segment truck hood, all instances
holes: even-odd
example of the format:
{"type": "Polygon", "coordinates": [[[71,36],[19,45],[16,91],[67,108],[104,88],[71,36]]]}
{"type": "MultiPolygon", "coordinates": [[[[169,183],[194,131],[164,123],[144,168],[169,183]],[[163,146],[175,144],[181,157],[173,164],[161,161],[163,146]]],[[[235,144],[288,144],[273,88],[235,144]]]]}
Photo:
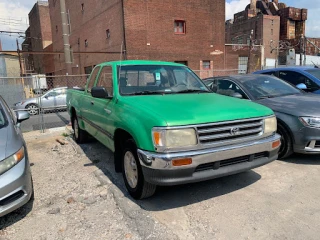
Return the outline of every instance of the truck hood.
{"type": "Polygon", "coordinates": [[[311,116],[320,117],[320,111],[319,106],[320,100],[320,96],[316,94],[308,93],[304,93],[306,94],[296,95],[292,95],[280,97],[265,99],[256,102],[264,105],[272,109],[273,111],[278,112],[284,113],[295,116],[311,116]]]}
{"type": "Polygon", "coordinates": [[[179,94],[132,96],[122,97],[121,102],[132,109],[139,110],[140,113],[151,114],[155,117],[167,122],[167,126],[181,126],[185,125],[209,123],[214,122],[235,120],[242,119],[260,117],[274,114],[272,110],[264,106],[245,100],[228,97],[212,93],[195,93],[190,94],[179,94]]]}

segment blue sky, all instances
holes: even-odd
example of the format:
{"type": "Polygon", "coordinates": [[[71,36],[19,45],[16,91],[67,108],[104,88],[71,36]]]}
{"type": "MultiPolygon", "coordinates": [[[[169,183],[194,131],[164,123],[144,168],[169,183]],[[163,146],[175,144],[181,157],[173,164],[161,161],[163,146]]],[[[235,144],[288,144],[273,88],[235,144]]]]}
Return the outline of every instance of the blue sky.
{"type": "MultiPolygon", "coordinates": [[[[0,30],[13,31],[25,31],[28,26],[28,14],[34,4],[37,0],[0,0],[0,30]]],[[[318,16],[320,11],[320,0],[283,0],[279,2],[283,2],[290,6],[301,8],[308,8],[308,17],[306,33],[307,37],[320,37],[320,17],[318,16]]],[[[244,10],[245,6],[250,3],[250,0],[226,0],[226,19],[233,18],[233,14],[240,11],[244,10]]],[[[16,44],[15,40],[17,37],[17,35],[11,36],[0,34],[0,38],[2,42],[3,49],[8,50],[16,50],[16,44]]],[[[24,40],[20,37],[19,40],[21,42],[24,40]]]]}

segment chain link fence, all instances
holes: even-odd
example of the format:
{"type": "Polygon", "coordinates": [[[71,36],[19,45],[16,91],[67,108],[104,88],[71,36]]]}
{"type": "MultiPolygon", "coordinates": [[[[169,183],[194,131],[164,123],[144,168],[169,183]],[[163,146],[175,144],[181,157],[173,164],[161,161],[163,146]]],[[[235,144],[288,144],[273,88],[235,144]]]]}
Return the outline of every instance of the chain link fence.
{"type": "MultiPolygon", "coordinates": [[[[11,108],[15,111],[28,111],[30,114],[30,119],[21,123],[21,127],[23,132],[39,130],[43,132],[47,129],[59,127],[63,127],[70,124],[70,118],[66,110],[66,98],[67,88],[77,87],[84,88],[89,75],[69,75],[57,76],[33,75],[32,76],[11,78],[0,78],[0,94],[11,108]]],[[[214,76],[236,74],[240,73],[238,69],[231,69],[227,70],[194,70],[195,73],[202,79],[214,76]]]]}

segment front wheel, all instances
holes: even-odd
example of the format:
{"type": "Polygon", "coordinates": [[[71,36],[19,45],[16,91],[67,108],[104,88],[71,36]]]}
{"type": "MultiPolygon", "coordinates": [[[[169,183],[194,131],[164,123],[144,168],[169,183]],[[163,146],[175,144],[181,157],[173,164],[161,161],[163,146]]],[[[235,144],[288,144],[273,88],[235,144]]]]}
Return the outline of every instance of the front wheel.
{"type": "Polygon", "coordinates": [[[288,157],[293,154],[292,140],[290,134],[286,128],[280,124],[279,123],[277,129],[277,133],[281,136],[281,144],[279,152],[279,159],[283,159],[288,157]]]}
{"type": "Polygon", "coordinates": [[[156,185],[149,183],[145,181],[140,163],[137,154],[137,148],[133,140],[128,140],[125,144],[122,154],[122,172],[125,184],[127,189],[131,196],[135,199],[142,199],[150,197],[155,193],[156,189],[156,185]]]}
{"type": "Polygon", "coordinates": [[[29,114],[32,115],[37,115],[39,113],[39,109],[38,105],[34,104],[29,104],[26,106],[26,110],[28,110],[29,114]]]}

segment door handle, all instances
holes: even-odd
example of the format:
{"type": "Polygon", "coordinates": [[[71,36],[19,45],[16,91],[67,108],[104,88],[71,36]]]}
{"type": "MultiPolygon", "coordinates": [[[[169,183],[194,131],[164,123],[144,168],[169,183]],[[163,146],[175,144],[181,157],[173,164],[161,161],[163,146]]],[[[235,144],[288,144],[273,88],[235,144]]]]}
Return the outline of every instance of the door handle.
{"type": "Polygon", "coordinates": [[[91,101],[91,105],[94,105],[94,101],[91,101]]]}
{"type": "Polygon", "coordinates": [[[103,109],[105,110],[107,114],[111,114],[112,112],[112,111],[106,108],[103,109]]]}

